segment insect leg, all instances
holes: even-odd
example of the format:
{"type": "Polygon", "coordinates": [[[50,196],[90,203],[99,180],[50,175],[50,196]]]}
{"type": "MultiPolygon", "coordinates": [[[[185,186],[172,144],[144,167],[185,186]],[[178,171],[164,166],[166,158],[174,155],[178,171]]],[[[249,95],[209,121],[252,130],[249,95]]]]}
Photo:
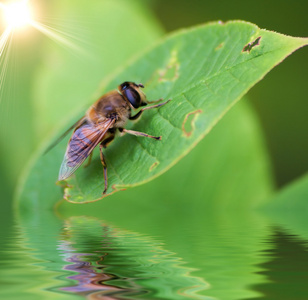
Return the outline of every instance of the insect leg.
{"type": "Polygon", "coordinates": [[[84,168],[88,167],[90,165],[92,158],[93,154],[93,150],[89,155],[89,157],[87,162],[84,166],[84,168]]]}
{"type": "MultiPolygon", "coordinates": [[[[138,119],[141,115],[143,111],[150,109],[157,108],[164,105],[170,101],[170,100],[167,101],[162,103],[147,107],[141,109],[136,115],[132,116],[128,119],[133,120],[134,120],[138,119]]],[[[160,98],[159,100],[161,100],[160,98]]]]}
{"type": "Polygon", "coordinates": [[[113,135],[111,135],[111,136],[102,141],[102,143],[101,143],[103,147],[103,148],[107,148],[108,145],[113,141],[115,136],[113,135]]]}
{"type": "Polygon", "coordinates": [[[157,136],[154,136],[144,133],[136,131],[124,129],[125,128],[119,128],[120,131],[126,133],[136,136],[141,136],[155,139],[157,140],[161,140],[161,136],[155,137],[157,136]]]}
{"type": "Polygon", "coordinates": [[[101,162],[103,166],[104,172],[104,183],[105,187],[103,193],[104,194],[106,193],[108,185],[107,172],[107,166],[102,150],[104,146],[103,147],[103,143],[102,142],[99,146],[100,152],[100,156],[101,162]]]}
{"type": "Polygon", "coordinates": [[[155,100],[147,101],[147,104],[156,103],[164,99],[162,98],[155,100]]]}

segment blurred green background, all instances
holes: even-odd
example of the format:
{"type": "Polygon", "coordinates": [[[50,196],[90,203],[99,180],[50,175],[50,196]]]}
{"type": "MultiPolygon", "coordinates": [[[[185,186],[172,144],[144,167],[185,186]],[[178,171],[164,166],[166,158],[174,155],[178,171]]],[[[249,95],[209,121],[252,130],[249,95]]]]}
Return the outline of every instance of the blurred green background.
{"type": "MultiPolygon", "coordinates": [[[[14,192],[18,178],[34,152],[51,133],[65,123],[66,110],[78,111],[80,106],[65,105],[65,94],[63,94],[63,111],[53,111],[52,96],[60,97],[62,90],[55,87],[50,91],[45,90],[45,82],[40,79],[40,71],[53,67],[58,68],[62,66],[52,64],[52,55],[46,63],[46,52],[57,54],[58,49],[56,43],[37,31],[27,29],[27,33],[15,33],[9,53],[6,77],[1,86],[0,119],[0,173],[2,208],[4,213],[3,224],[11,221],[10,209],[14,192]],[[40,119],[39,110],[44,109],[57,117],[48,121],[40,119]],[[49,95],[51,101],[41,103],[37,100],[45,93],[49,95]]],[[[308,123],[307,113],[308,109],[307,101],[308,89],[307,83],[308,73],[308,53],[304,50],[300,50],[275,69],[248,94],[249,104],[255,109],[262,128],[274,175],[274,180],[277,186],[282,186],[306,172],[308,166],[306,130],[308,123]]],[[[163,34],[180,28],[216,20],[242,19],[255,23],[260,27],[295,36],[307,36],[308,23],[306,13],[308,5],[307,1],[261,1],[257,2],[239,1],[209,1],[193,0],[189,1],[171,0],[150,0],[148,1],[131,1],[130,5],[136,10],[136,15],[141,15],[152,24],[152,34],[147,41],[144,36],[142,48],[152,45],[163,34]]],[[[69,31],[75,21],[81,28],[73,33],[83,40],[83,46],[87,44],[87,32],[82,32],[82,25],[92,13],[95,13],[95,6],[84,12],[84,19],[74,20],[74,9],[69,2],[32,0],[38,13],[47,16],[57,15],[58,20],[50,18],[50,22],[69,31]],[[71,20],[62,20],[60,15],[71,16],[71,20]]],[[[117,52],[101,54],[110,56],[108,63],[102,67],[102,78],[130,57],[139,52],[133,37],[139,32],[145,30],[141,22],[134,32],[123,31],[121,36],[108,37],[108,28],[102,35],[99,42],[107,45],[113,41],[130,49],[124,56],[119,46],[117,52]]],[[[86,84],[89,92],[92,88],[94,93],[100,81],[93,81],[86,84]]],[[[68,86],[65,93],[73,93],[73,73],[72,78],[72,86],[68,86]]],[[[113,23],[118,27],[121,18],[113,23]]],[[[122,1],[114,1],[120,7],[122,1]]],[[[2,59],[2,70],[5,64],[2,59]]],[[[72,56],[69,52],[67,57],[72,56]]]]}

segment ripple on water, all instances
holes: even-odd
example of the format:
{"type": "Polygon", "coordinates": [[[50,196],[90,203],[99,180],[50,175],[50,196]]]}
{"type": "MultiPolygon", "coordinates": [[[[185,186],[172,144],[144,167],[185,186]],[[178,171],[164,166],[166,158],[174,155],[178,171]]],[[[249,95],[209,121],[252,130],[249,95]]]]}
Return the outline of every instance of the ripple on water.
{"type": "Polygon", "coordinates": [[[59,244],[59,249],[65,257],[66,264],[63,269],[73,272],[68,278],[74,280],[74,284],[62,288],[63,291],[71,292],[95,299],[106,297],[106,299],[188,299],[211,299],[197,294],[198,291],[208,288],[208,284],[202,279],[189,274],[194,270],[187,267],[182,260],[173,253],[165,249],[163,244],[151,238],[135,233],[109,226],[96,219],[84,217],[72,217],[67,222],[59,244]]]}

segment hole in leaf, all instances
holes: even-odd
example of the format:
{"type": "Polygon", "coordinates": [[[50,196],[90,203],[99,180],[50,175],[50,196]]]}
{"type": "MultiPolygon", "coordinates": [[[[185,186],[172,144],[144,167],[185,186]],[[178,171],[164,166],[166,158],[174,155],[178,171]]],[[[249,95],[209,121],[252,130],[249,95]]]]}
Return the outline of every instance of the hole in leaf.
{"type": "Polygon", "coordinates": [[[195,122],[197,117],[201,112],[202,114],[202,110],[199,109],[199,110],[194,111],[187,114],[185,117],[182,125],[182,129],[185,136],[188,137],[192,134],[195,128],[195,122]]]}
{"type": "Polygon", "coordinates": [[[253,49],[252,48],[260,44],[261,36],[257,38],[252,42],[251,42],[244,46],[244,47],[242,51],[243,52],[249,52],[253,49]]]}

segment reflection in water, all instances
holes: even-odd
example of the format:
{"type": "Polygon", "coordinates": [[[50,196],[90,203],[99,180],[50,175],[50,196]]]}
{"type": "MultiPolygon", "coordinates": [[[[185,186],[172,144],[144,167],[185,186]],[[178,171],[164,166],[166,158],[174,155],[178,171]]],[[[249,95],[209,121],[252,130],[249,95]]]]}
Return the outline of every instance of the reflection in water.
{"type": "MultiPolygon", "coordinates": [[[[136,226],[134,230],[148,233],[143,235],[116,227],[93,217],[70,217],[64,221],[56,218],[52,212],[23,214],[19,225],[15,226],[11,237],[0,248],[0,263],[1,267],[0,286],[0,299],[46,300],[107,299],[206,299],[235,300],[241,299],[290,300],[308,299],[307,276],[308,264],[306,235],[300,235],[304,240],[281,229],[274,228],[258,216],[238,213],[233,214],[229,212],[216,215],[212,212],[203,218],[186,218],[173,219],[166,227],[166,220],[157,223],[152,227],[146,227],[146,220],[141,220],[142,227],[136,226]],[[155,236],[167,244],[159,242],[155,236]]],[[[154,224],[153,218],[147,223],[154,224]]],[[[306,227],[302,226],[302,233],[306,227]]]]}
{"type": "MultiPolygon", "coordinates": [[[[77,253],[73,254],[74,249],[68,245],[63,244],[60,249],[67,253],[73,253],[64,260],[72,264],[64,265],[64,269],[69,271],[73,271],[79,274],[74,275],[66,277],[73,280],[78,283],[77,285],[61,288],[62,290],[77,293],[81,295],[86,296],[91,299],[102,299],[102,295],[110,294],[111,291],[120,290],[117,288],[103,283],[113,278],[113,276],[105,273],[100,273],[94,268],[90,262],[83,261],[83,258],[90,254],[84,253],[77,253]]],[[[106,296],[104,299],[114,299],[116,298],[106,296]]]]}
{"type": "Polygon", "coordinates": [[[172,253],[163,249],[161,244],[148,238],[135,233],[121,230],[103,224],[97,219],[85,217],[73,217],[68,219],[61,237],[59,249],[69,264],[65,265],[63,269],[77,273],[66,277],[75,281],[70,285],[60,289],[64,291],[76,293],[84,296],[88,299],[185,299],[212,299],[197,294],[198,291],[208,288],[208,284],[200,278],[190,275],[192,269],[183,266],[183,262],[172,253]]]}
{"type": "Polygon", "coordinates": [[[261,292],[263,296],[253,299],[276,300],[308,300],[308,242],[301,240],[298,236],[288,234],[279,228],[280,229],[275,229],[273,234],[267,242],[271,245],[269,250],[264,251],[264,254],[270,258],[269,261],[260,265],[264,271],[259,272],[267,277],[269,282],[252,286],[254,290],[261,292]]]}

